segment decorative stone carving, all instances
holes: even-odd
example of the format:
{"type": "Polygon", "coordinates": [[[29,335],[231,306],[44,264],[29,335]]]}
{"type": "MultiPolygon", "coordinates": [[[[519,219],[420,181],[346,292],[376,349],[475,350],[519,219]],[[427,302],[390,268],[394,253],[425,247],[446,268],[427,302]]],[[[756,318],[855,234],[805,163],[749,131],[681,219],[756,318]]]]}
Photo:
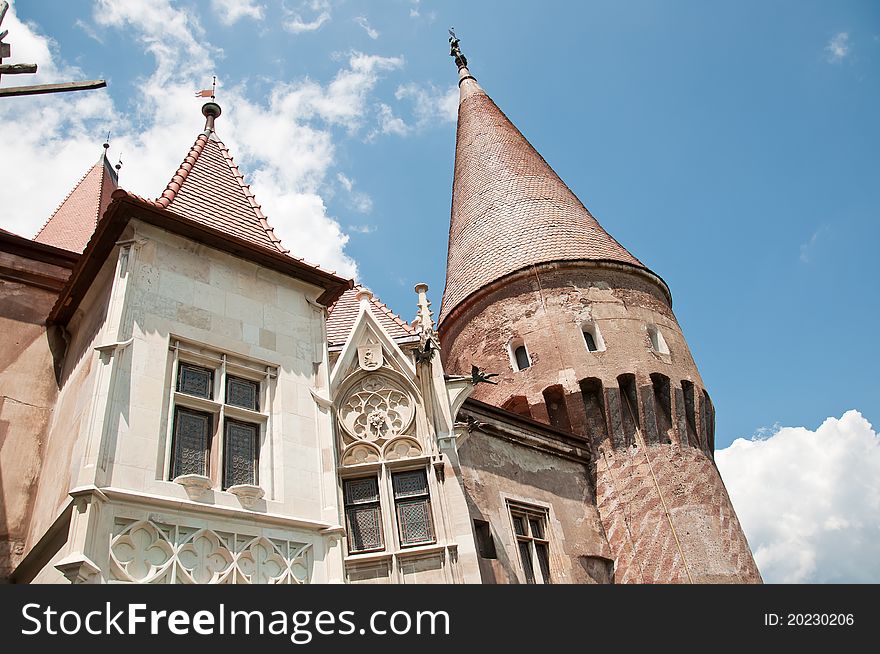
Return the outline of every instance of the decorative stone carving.
{"type": "Polygon", "coordinates": [[[420,456],[422,453],[422,449],[414,439],[405,437],[401,437],[387,443],[384,449],[384,455],[386,460],[393,460],[420,456]]]}
{"type": "Polygon", "coordinates": [[[381,459],[380,451],[374,446],[370,444],[361,442],[357,442],[347,448],[343,453],[342,460],[342,465],[353,465],[379,462],[381,459]]]}
{"type": "Polygon", "coordinates": [[[243,507],[248,508],[252,508],[265,496],[265,491],[259,486],[248,484],[237,484],[228,488],[227,491],[237,496],[243,507]]]}
{"type": "Polygon", "coordinates": [[[409,428],[414,416],[414,403],[410,393],[383,375],[374,375],[363,379],[356,383],[346,396],[339,409],[339,420],[345,432],[356,440],[372,442],[380,445],[404,432],[409,428]]]}
{"type": "Polygon", "coordinates": [[[378,369],[383,365],[384,361],[383,353],[381,344],[372,340],[368,340],[368,342],[358,346],[358,359],[361,370],[372,371],[378,369]]]}
{"type": "Polygon", "coordinates": [[[311,545],[253,535],[194,528],[178,525],[166,525],[147,520],[128,522],[117,522],[116,533],[110,544],[111,580],[134,583],[281,584],[301,584],[309,582],[312,568],[311,545]]]}
{"type": "Polygon", "coordinates": [[[174,478],[174,482],[184,486],[189,497],[193,499],[197,499],[207,494],[211,488],[213,483],[211,479],[205,475],[195,474],[180,475],[174,478]]]}

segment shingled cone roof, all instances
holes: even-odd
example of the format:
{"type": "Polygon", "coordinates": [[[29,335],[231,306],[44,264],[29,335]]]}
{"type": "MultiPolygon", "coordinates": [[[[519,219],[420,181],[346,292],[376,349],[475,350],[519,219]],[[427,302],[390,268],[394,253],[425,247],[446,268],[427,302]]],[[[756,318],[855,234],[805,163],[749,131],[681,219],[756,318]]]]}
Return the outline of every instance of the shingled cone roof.
{"type": "Polygon", "coordinates": [[[118,188],[117,174],[106,158],[107,144],[100,158],[80,180],[48,220],[35,237],[34,241],[79,253],[84,250],[95,229],[98,220],[103,214],[110,202],[112,192],[118,188]]]}
{"type": "Polygon", "coordinates": [[[199,135],[185,158],[160,197],[155,200],[156,204],[177,214],[208,226],[234,235],[275,251],[287,253],[260,208],[228,150],[214,130],[214,121],[220,114],[220,106],[213,102],[204,104],[202,111],[206,118],[206,129],[199,135]]]}
{"type": "Polygon", "coordinates": [[[440,323],[472,293],[512,272],[534,264],[564,260],[599,260],[629,264],[644,269],[644,265],[607,233],[574,194],[471,76],[465,58],[458,53],[460,93],[446,283],[440,317],[440,323]]]}

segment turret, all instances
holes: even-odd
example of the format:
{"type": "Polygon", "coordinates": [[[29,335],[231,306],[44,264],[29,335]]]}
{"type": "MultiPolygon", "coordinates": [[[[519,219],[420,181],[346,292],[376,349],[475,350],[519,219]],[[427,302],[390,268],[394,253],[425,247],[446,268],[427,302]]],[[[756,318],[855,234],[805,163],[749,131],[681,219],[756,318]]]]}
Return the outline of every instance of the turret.
{"type": "Polygon", "coordinates": [[[500,374],[497,385],[478,385],[474,398],[547,423],[588,439],[594,455],[597,505],[615,561],[615,579],[619,582],[760,582],[760,576],[714,462],[714,409],[672,309],[671,293],[665,282],[611,236],[476,82],[454,36],[450,41],[458,70],[460,94],[446,284],[438,327],[445,369],[451,374],[466,374],[473,366],[500,374]]]}

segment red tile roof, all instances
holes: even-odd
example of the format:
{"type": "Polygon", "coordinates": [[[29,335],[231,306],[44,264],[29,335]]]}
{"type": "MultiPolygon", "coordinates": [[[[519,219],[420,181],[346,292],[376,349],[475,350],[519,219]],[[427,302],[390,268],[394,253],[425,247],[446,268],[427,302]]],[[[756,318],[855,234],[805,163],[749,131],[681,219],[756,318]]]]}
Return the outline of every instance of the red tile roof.
{"type": "MultiPolygon", "coordinates": [[[[357,285],[353,288],[348,290],[328,309],[327,332],[328,343],[330,347],[343,345],[346,341],[353,328],[359,312],[359,302],[356,297],[359,291],[364,290],[363,286],[357,285]]],[[[372,297],[370,301],[372,314],[393,339],[410,337],[416,335],[415,329],[396,314],[376,297],[372,297]]]]}
{"type": "Polygon", "coordinates": [[[228,150],[211,129],[207,129],[198,137],[187,155],[159,198],[155,202],[160,206],[183,216],[217,229],[231,233],[264,247],[287,253],[260,208],[228,150]]]}
{"type": "Polygon", "coordinates": [[[446,282],[440,317],[440,323],[459,304],[475,291],[508,274],[533,264],[561,260],[599,260],[625,263],[645,269],[644,265],[606,232],[580,201],[470,75],[466,67],[460,70],[460,96],[446,282]]]}
{"type": "Polygon", "coordinates": [[[71,191],[34,238],[35,241],[79,253],[83,251],[94,231],[98,220],[103,214],[110,202],[112,193],[117,187],[117,175],[103,153],[100,160],[92,166],[71,191]]]}

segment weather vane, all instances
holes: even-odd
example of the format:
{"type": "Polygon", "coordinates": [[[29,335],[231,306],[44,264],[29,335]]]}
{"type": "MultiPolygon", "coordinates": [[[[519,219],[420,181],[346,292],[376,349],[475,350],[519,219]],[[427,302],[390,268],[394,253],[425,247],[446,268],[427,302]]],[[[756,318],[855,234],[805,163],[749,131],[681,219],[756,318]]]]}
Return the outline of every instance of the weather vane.
{"type": "Polygon", "coordinates": [[[448,31],[450,35],[449,39],[450,47],[450,56],[454,57],[457,65],[459,69],[467,66],[467,59],[462,53],[459,45],[461,40],[456,37],[453,26],[448,31]]]}
{"type": "Polygon", "coordinates": [[[216,85],[216,76],[213,76],[212,85],[212,89],[204,89],[196,92],[195,97],[210,97],[212,101],[215,99],[216,85]]]}

